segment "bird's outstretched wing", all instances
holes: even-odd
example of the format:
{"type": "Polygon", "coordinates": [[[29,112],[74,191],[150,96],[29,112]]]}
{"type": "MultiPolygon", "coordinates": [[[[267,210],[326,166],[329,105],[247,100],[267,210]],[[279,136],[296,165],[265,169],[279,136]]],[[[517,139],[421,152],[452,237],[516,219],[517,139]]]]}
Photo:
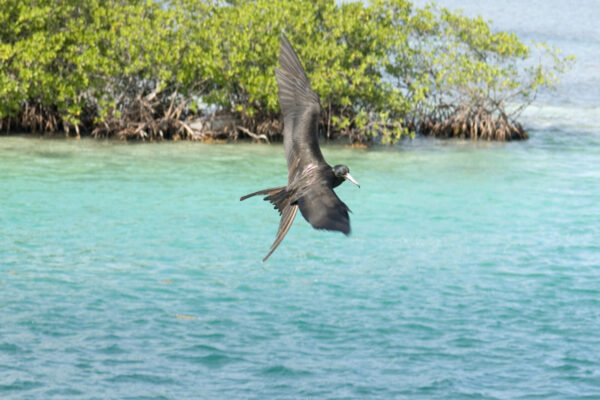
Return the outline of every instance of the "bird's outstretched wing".
{"type": "Polygon", "coordinates": [[[283,239],[289,230],[292,224],[298,209],[298,205],[289,205],[282,210],[279,228],[277,233],[276,238],[270,249],[268,254],[263,258],[262,262],[265,262],[269,257],[276,249],[283,239]]]}
{"type": "Polygon", "coordinates": [[[340,231],[347,235],[350,233],[349,208],[339,198],[331,188],[324,184],[317,183],[311,185],[297,201],[297,203],[304,218],[316,229],[322,229],[340,231]]]}
{"type": "Polygon", "coordinates": [[[288,178],[290,182],[298,172],[303,170],[309,163],[318,163],[325,162],[318,143],[318,123],[321,109],[318,95],[312,89],[303,67],[290,43],[282,33],[279,58],[280,68],[275,68],[279,92],[279,102],[284,118],[284,145],[288,168],[288,178]]]}

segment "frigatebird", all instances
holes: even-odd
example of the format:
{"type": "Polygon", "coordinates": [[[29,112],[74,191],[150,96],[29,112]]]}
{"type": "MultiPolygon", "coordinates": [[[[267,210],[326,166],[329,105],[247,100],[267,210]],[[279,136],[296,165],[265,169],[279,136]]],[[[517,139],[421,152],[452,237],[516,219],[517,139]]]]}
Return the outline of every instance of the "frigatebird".
{"type": "Polygon", "coordinates": [[[360,187],[350,174],[347,165],[336,165],[332,167],[324,160],[318,141],[318,123],[320,118],[321,108],[319,97],[311,88],[308,78],[298,57],[286,36],[282,33],[280,41],[279,68],[275,68],[280,106],[283,114],[284,126],[283,135],[288,171],[288,185],[258,191],[239,198],[243,200],[258,195],[267,195],[264,199],[270,201],[279,212],[281,218],[276,238],[269,251],[262,261],[266,261],[279,245],[290,228],[298,209],[306,220],[316,229],[340,231],[347,235],[350,233],[349,209],[332,190],[347,179],[360,187]]]}

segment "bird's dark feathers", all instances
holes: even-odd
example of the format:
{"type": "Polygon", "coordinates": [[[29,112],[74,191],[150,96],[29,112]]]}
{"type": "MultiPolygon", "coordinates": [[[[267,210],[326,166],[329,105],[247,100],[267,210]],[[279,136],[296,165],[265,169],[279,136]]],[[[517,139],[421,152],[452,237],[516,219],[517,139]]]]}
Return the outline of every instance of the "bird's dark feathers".
{"type": "Polygon", "coordinates": [[[321,108],[318,95],[313,91],[303,67],[287,38],[282,33],[279,59],[280,67],[275,69],[279,92],[279,100],[284,120],[284,145],[288,169],[288,186],[262,190],[242,197],[241,200],[257,195],[265,195],[264,199],[270,201],[280,213],[281,217],[276,238],[263,262],[272,254],[281,242],[290,228],[299,208],[303,216],[314,228],[339,231],[350,234],[349,208],[338,197],[332,189],[344,180],[343,175],[349,171],[346,166],[336,166],[335,171],[324,159],[319,146],[317,134],[321,108]]]}
{"type": "Polygon", "coordinates": [[[276,238],[269,251],[267,255],[263,258],[262,262],[265,262],[276,249],[279,245],[289,230],[292,224],[298,209],[298,205],[293,205],[285,208],[282,213],[280,221],[279,228],[277,233],[276,238]]]}
{"type": "Polygon", "coordinates": [[[271,195],[276,193],[280,191],[286,187],[284,185],[283,187],[279,187],[261,190],[256,192],[251,193],[240,198],[240,202],[248,198],[258,195],[271,195]]]}
{"type": "Polygon", "coordinates": [[[317,134],[321,108],[318,95],[312,89],[300,61],[286,37],[282,34],[279,60],[281,68],[275,68],[279,92],[279,101],[284,119],[284,145],[288,168],[288,182],[292,181],[297,174],[301,172],[309,163],[325,163],[319,146],[317,134]]]}
{"type": "Polygon", "coordinates": [[[327,230],[340,231],[347,235],[350,234],[349,208],[339,198],[331,188],[325,185],[315,184],[309,187],[304,196],[298,199],[297,203],[304,218],[316,229],[323,229],[327,230]]]}
{"type": "Polygon", "coordinates": [[[275,209],[278,210],[279,214],[281,215],[286,206],[290,205],[289,197],[286,191],[286,187],[285,186],[279,187],[267,189],[255,192],[244,196],[240,198],[240,202],[250,197],[258,195],[267,195],[264,199],[265,201],[269,201],[273,204],[275,209]]]}

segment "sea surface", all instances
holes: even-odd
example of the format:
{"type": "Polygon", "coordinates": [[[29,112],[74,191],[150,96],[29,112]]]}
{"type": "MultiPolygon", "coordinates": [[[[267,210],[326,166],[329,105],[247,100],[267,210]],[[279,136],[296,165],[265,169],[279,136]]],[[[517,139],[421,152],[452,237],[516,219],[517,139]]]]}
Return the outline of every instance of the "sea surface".
{"type": "Polygon", "coordinates": [[[526,142],[498,143],[420,139],[364,150],[329,144],[322,149],[330,164],[346,163],[362,188],[345,183],[336,190],[351,209],[352,236],[313,230],[300,215],[280,247],[264,265],[261,261],[275,237],[279,217],[269,204],[256,197],[240,203],[239,197],[253,191],[286,183],[286,169],[282,145],[173,143],[151,144],[0,137],[0,399],[599,399],[600,393],[600,89],[598,59],[600,54],[599,7],[595,1],[480,2],[455,0],[442,3],[493,19],[496,29],[510,29],[529,39],[548,41],[578,56],[578,62],[557,91],[542,97],[522,118],[532,137],[526,142]]]}

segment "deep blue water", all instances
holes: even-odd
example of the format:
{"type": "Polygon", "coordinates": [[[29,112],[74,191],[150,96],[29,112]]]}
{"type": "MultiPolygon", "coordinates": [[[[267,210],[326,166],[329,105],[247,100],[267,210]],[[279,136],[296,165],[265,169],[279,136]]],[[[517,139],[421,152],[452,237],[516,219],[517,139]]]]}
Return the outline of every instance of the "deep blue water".
{"type": "Polygon", "coordinates": [[[500,6],[469,1],[460,3],[497,21],[495,26],[546,40],[562,40],[581,60],[555,94],[542,99],[524,117],[532,138],[526,142],[498,144],[427,140],[404,141],[397,147],[360,150],[328,145],[323,150],[330,163],[347,163],[362,187],[344,184],[336,191],[352,210],[352,236],[314,230],[299,215],[286,239],[265,265],[260,262],[274,239],[279,217],[270,205],[256,198],[239,203],[239,195],[286,182],[285,162],[281,145],[209,145],[194,143],[135,144],[0,137],[0,399],[108,398],[218,399],[222,398],[449,399],[600,398],[600,125],[597,118],[598,76],[587,63],[600,53],[597,37],[587,36],[586,20],[547,23],[562,6],[565,18],[582,18],[597,12],[593,2],[577,2],[588,11],[554,1],[521,5],[515,1],[505,2],[513,17],[502,17],[500,6]]]}

